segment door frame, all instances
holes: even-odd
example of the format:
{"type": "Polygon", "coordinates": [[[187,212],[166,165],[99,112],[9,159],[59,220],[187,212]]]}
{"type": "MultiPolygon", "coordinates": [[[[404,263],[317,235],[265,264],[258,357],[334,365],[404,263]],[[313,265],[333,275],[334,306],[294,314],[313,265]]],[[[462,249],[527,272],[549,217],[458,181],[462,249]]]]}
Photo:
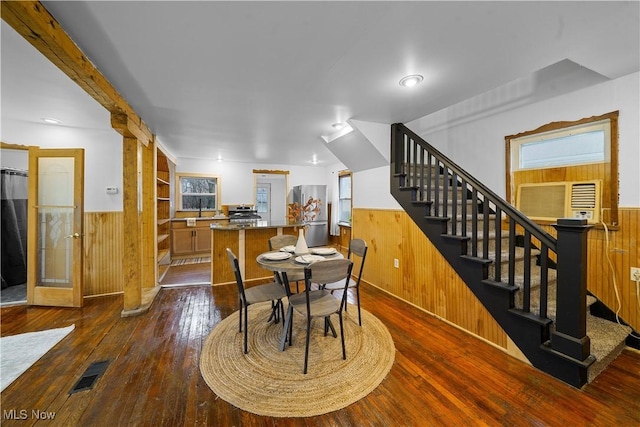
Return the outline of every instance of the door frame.
{"type": "Polygon", "coordinates": [[[270,199],[271,219],[277,223],[283,221],[287,224],[288,209],[287,211],[289,188],[289,170],[269,170],[253,169],[254,181],[254,191],[253,200],[256,201],[257,197],[257,186],[259,182],[271,184],[271,195],[270,199]],[[281,215],[274,215],[274,205],[280,211],[281,215]],[[282,198],[274,197],[274,193],[281,193],[282,198]]]}

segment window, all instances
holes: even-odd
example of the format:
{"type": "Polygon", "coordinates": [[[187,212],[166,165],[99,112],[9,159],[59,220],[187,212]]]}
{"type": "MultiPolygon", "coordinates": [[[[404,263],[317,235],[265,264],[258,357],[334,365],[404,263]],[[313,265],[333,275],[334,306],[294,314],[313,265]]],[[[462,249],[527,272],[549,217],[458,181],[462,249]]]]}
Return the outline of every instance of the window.
{"type": "Polygon", "coordinates": [[[178,209],[185,211],[194,211],[217,210],[219,201],[218,196],[219,178],[211,176],[189,175],[178,175],[177,181],[179,185],[178,192],[178,209]]]}
{"type": "Polygon", "coordinates": [[[350,172],[342,173],[338,176],[339,191],[339,215],[338,222],[351,223],[351,208],[352,204],[351,195],[351,180],[352,176],[350,172]]]}
{"type": "Polygon", "coordinates": [[[609,119],[605,121],[527,136],[510,140],[513,145],[512,151],[514,170],[535,169],[605,162],[609,160],[610,132],[610,126],[609,119]]]}
{"type": "Polygon", "coordinates": [[[530,184],[542,184],[560,182],[575,182],[600,181],[601,195],[599,215],[601,221],[614,228],[618,226],[618,118],[619,112],[615,111],[604,115],[585,118],[571,122],[555,122],[544,125],[537,129],[506,137],[507,183],[507,200],[515,205],[518,189],[530,184]]]}

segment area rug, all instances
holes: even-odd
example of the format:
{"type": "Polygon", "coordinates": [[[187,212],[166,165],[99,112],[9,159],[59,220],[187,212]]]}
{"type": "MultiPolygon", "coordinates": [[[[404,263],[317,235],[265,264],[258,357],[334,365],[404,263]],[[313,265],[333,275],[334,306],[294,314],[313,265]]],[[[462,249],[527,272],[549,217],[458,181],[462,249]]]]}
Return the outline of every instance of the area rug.
{"type": "Polygon", "coordinates": [[[176,259],[171,262],[171,266],[176,266],[192,264],[207,263],[211,261],[211,257],[195,257],[193,258],[176,259]]]}
{"type": "Polygon", "coordinates": [[[224,400],[241,409],[258,415],[277,417],[305,417],[319,415],[341,409],[363,398],[377,387],[384,379],[392,367],[395,356],[395,347],[390,334],[381,321],[367,311],[362,310],[362,327],[358,326],[357,307],[351,305],[345,315],[345,336],[347,360],[342,360],[338,316],[331,316],[339,337],[335,338],[330,334],[323,336],[323,320],[318,318],[313,320],[309,356],[308,374],[303,373],[306,322],[298,312],[294,317],[293,344],[280,353],[278,347],[283,324],[266,323],[271,311],[270,302],[253,305],[249,307],[249,354],[243,354],[243,334],[238,332],[238,311],[227,317],[214,328],[204,343],[200,365],[201,374],[214,393],[224,400]]]}
{"type": "Polygon", "coordinates": [[[69,327],[33,332],[10,336],[0,338],[0,391],[2,391],[59,342],[73,330],[75,325],[69,327]]]}

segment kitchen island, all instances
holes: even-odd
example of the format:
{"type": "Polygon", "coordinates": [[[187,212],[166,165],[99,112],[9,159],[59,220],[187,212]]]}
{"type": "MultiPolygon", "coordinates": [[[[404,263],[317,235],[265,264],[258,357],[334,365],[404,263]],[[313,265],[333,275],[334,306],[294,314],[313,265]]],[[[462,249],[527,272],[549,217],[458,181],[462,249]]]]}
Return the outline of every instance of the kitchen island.
{"type": "Polygon", "coordinates": [[[269,250],[268,239],[276,235],[287,234],[298,235],[300,224],[296,223],[288,224],[272,224],[267,221],[260,220],[244,223],[223,223],[211,225],[211,271],[212,285],[235,283],[235,277],[227,256],[226,249],[230,248],[237,256],[244,281],[248,282],[272,279],[272,274],[258,265],[256,259],[258,255],[269,250]]]}

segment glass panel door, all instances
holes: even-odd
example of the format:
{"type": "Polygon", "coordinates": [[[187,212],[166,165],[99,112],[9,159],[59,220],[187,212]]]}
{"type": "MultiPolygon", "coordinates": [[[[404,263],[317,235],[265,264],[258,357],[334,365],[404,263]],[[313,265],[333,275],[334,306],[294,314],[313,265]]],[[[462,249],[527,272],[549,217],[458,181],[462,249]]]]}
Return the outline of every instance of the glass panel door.
{"type": "Polygon", "coordinates": [[[271,209],[270,205],[271,191],[271,184],[267,183],[258,183],[256,187],[256,206],[257,214],[261,216],[263,220],[271,221],[271,209]]]}
{"type": "Polygon", "coordinates": [[[28,304],[60,306],[82,306],[82,292],[83,262],[82,256],[83,218],[82,194],[83,190],[83,170],[84,154],[83,150],[49,150],[31,149],[30,154],[30,190],[34,189],[29,201],[30,211],[35,215],[29,215],[29,269],[27,293],[28,304]]]}

